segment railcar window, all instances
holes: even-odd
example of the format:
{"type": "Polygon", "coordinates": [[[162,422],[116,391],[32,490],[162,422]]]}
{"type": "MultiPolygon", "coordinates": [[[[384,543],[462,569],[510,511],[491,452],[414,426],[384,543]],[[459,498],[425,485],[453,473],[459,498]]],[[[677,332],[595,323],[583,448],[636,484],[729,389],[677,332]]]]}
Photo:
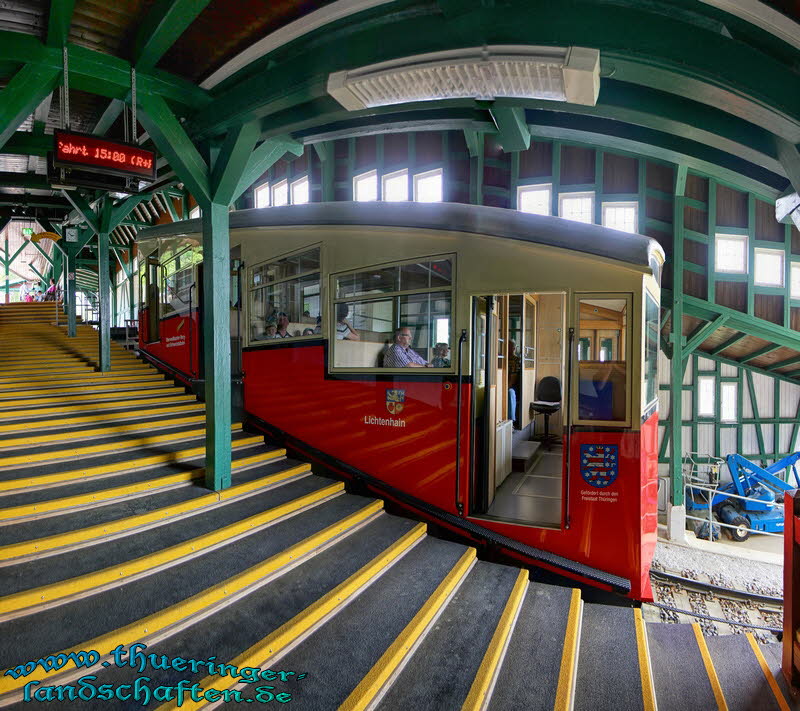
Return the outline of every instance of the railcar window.
{"type": "Polygon", "coordinates": [[[167,257],[162,266],[162,299],[161,316],[165,317],[176,313],[181,314],[188,312],[192,300],[197,305],[197,294],[193,293],[194,277],[194,265],[199,256],[199,251],[191,249],[185,249],[170,259],[169,253],[162,255],[162,260],[167,257]]]}
{"type": "Polygon", "coordinates": [[[322,334],[322,324],[320,294],[320,248],[313,249],[258,265],[250,269],[249,282],[249,306],[250,342],[322,334]]]}
{"type": "Polygon", "coordinates": [[[416,365],[428,364],[432,367],[450,368],[453,258],[430,258],[425,260],[375,267],[370,270],[334,276],[333,288],[334,302],[332,311],[337,317],[334,351],[334,366],[346,368],[403,367],[412,362],[416,365]],[[396,335],[404,336],[401,344],[396,335]],[[400,346],[404,351],[396,356],[400,346]]]}
{"type": "Polygon", "coordinates": [[[580,420],[618,422],[627,421],[627,345],[629,337],[629,298],[584,298],[579,301],[579,331],[577,343],[578,357],[578,415],[580,420]]]}
{"type": "Polygon", "coordinates": [[[643,404],[645,408],[657,398],[658,376],[658,367],[659,321],[659,308],[656,301],[649,292],[645,292],[645,361],[644,365],[645,399],[643,404]]]}

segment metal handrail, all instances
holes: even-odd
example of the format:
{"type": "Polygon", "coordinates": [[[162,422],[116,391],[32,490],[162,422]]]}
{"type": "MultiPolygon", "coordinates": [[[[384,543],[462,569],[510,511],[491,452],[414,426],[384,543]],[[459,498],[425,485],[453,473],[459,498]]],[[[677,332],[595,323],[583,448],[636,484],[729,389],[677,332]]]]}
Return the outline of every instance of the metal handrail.
{"type": "MultiPolygon", "coordinates": [[[[687,519],[708,522],[710,527],[715,524],[725,528],[738,529],[742,527],[725,523],[721,521],[713,521],[711,505],[708,506],[709,514],[708,519],[689,515],[684,516],[687,519]]],[[[685,484],[685,489],[699,490],[709,492],[708,503],[713,499],[713,495],[717,493],[717,488],[704,487],[697,484],[685,484]]],[[[726,498],[733,498],[763,504],[763,500],[742,496],[735,494],[725,492],[726,498]]],[[[783,537],[784,533],[775,533],[753,529],[745,526],[745,530],[761,535],[766,535],[776,537],[783,537]]]]}

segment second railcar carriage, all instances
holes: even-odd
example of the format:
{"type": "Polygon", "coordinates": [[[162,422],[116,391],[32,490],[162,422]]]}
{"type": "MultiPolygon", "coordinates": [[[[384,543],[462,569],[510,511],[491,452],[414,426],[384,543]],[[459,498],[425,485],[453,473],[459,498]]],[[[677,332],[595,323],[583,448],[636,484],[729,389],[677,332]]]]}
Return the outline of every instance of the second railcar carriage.
{"type": "MultiPolygon", "coordinates": [[[[654,240],[590,225],[499,209],[450,204],[332,203],[231,212],[231,335],[233,368],[242,374],[245,409],[250,425],[278,437],[344,475],[359,477],[371,488],[472,539],[493,543],[514,557],[640,599],[650,598],[649,572],[657,531],[657,367],[660,275],[665,255],[654,240]]],[[[202,379],[199,282],[202,277],[200,221],[195,220],[142,231],[139,243],[141,271],[140,350],[186,383],[202,379]]]]}

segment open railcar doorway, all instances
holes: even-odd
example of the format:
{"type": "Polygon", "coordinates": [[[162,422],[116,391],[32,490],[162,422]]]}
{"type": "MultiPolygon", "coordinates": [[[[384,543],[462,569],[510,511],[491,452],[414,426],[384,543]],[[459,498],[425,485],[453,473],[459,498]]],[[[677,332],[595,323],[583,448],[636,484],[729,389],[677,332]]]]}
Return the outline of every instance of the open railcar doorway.
{"type": "Polygon", "coordinates": [[[562,432],[568,398],[564,397],[566,343],[565,338],[566,293],[526,293],[477,296],[473,298],[473,421],[471,511],[473,516],[546,528],[561,528],[563,519],[564,455],[562,432]]]}

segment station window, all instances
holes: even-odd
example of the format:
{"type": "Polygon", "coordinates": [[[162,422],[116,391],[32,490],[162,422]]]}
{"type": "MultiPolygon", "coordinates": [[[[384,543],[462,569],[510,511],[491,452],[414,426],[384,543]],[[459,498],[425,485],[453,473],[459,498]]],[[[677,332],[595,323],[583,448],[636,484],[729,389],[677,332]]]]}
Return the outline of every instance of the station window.
{"type": "Polygon", "coordinates": [[[257,265],[250,270],[249,287],[249,308],[250,342],[286,338],[319,335],[322,327],[320,296],[320,247],[315,248],[257,265]]]}
{"type": "Polygon", "coordinates": [[[782,287],[784,284],[784,263],[785,253],[781,250],[757,248],[754,251],[754,283],[759,286],[782,287]]]}
{"type": "Polygon", "coordinates": [[[307,175],[292,182],[291,187],[291,203],[296,205],[309,203],[309,180],[307,175]]]}
{"type": "Polygon", "coordinates": [[[443,199],[443,170],[441,168],[414,175],[413,181],[414,195],[414,201],[419,202],[441,202],[443,199]]]}
{"type": "Polygon", "coordinates": [[[603,296],[581,298],[578,303],[579,324],[577,344],[578,350],[578,418],[584,421],[626,422],[628,418],[627,375],[627,353],[630,336],[629,327],[630,296],[622,295],[612,297],[603,296]]]}
{"type": "Polygon", "coordinates": [[[800,299],[800,262],[793,262],[791,265],[791,286],[790,297],[796,299],[800,299]]]}
{"type": "Polygon", "coordinates": [[[189,210],[189,219],[191,219],[200,218],[202,214],[201,210],[199,206],[196,206],[189,210]]]}
{"type": "Polygon", "coordinates": [[[737,416],[738,384],[734,382],[721,382],[720,395],[721,402],[720,411],[720,420],[726,422],[737,422],[737,416]]]}
{"type": "Polygon", "coordinates": [[[332,287],[334,299],[332,313],[336,319],[335,330],[334,366],[340,368],[399,368],[407,366],[429,364],[434,367],[450,368],[452,363],[450,351],[452,336],[452,275],[454,261],[452,257],[430,257],[414,261],[375,267],[368,270],[334,276],[332,287]]]}
{"type": "Polygon", "coordinates": [[[638,228],[637,223],[638,203],[634,202],[607,202],[602,204],[602,223],[605,227],[621,231],[632,233],[636,233],[638,228]]]}
{"type": "Polygon", "coordinates": [[[703,417],[715,417],[715,389],[716,381],[713,376],[700,376],[697,380],[697,415],[703,417]]]}
{"type": "Polygon", "coordinates": [[[565,219],[592,224],[594,220],[594,192],[579,192],[577,193],[563,193],[559,195],[559,216],[565,219]]]}
{"type": "Polygon", "coordinates": [[[372,170],[365,173],[353,177],[353,199],[356,201],[375,201],[379,198],[377,189],[378,185],[377,170],[372,170]]]}
{"type": "Polygon", "coordinates": [[[382,177],[382,195],[384,201],[408,201],[408,172],[406,169],[386,174],[382,177]]]}
{"type": "Polygon", "coordinates": [[[256,208],[264,208],[270,206],[270,185],[268,182],[257,186],[254,190],[254,203],[256,208]]]}
{"type": "Polygon", "coordinates": [[[523,212],[549,216],[551,213],[552,189],[551,184],[541,184],[539,185],[532,185],[518,186],[517,195],[517,201],[518,209],[523,212]]]}
{"type": "Polygon", "coordinates": [[[289,204],[289,200],[288,181],[284,179],[274,184],[271,190],[272,205],[276,207],[284,206],[289,204]]]}
{"type": "Polygon", "coordinates": [[[748,247],[747,236],[743,235],[737,235],[717,234],[715,242],[715,270],[719,272],[734,273],[746,273],[748,264],[747,253],[748,247]]]}

